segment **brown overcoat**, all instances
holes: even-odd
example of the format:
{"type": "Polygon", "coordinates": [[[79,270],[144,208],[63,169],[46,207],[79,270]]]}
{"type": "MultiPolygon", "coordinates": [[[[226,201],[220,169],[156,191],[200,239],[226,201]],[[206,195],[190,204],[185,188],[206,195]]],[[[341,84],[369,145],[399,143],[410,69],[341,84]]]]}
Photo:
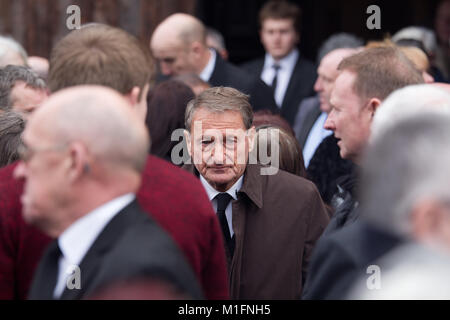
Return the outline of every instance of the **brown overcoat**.
{"type": "MultiPolygon", "coordinates": [[[[232,223],[236,241],[234,256],[230,257],[227,251],[230,282],[230,294],[232,299],[301,299],[302,284],[305,280],[312,249],[328,223],[329,218],[320,196],[314,184],[308,180],[281,170],[276,175],[260,175],[261,166],[248,164],[246,169],[242,187],[238,192],[238,199],[232,202],[232,223]]],[[[182,167],[198,176],[198,172],[193,165],[186,165],[182,167]]]]}

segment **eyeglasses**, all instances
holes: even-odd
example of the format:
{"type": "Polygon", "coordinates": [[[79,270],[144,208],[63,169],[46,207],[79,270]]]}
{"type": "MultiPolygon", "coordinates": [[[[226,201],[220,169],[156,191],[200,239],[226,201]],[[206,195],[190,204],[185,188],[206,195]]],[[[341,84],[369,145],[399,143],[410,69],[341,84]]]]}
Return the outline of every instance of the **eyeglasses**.
{"type": "Polygon", "coordinates": [[[30,161],[32,157],[38,153],[41,153],[55,151],[60,151],[64,149],[67,145],[65,144],[57,146],[42,148],[33,148],[29,146],[24,142],[21,142],[21,143],[18,147],[17,151],[20,159],[25,163],[30,161]]]}

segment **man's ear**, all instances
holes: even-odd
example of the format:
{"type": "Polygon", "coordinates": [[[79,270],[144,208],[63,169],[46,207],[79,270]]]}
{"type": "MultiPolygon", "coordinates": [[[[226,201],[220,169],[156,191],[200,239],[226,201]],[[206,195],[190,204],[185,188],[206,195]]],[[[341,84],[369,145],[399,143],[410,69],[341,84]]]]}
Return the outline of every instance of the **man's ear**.
{"type": "Polygon", "coordinates": [[[140,91],[141,91],[139,87],[138,86],[134,86],[130,92],[127,96],[128,99],[130,103],[133,107],[137,105],[135,104],[138,104],[140,100],[139,99],[140,91]]]}
{"type": "Polygon", "coordinates": [[[255,146],[255,143],[256,131],[254,126],[253,126],[249,129],[248,130],[247,137],[249,145],[249,153],[250,151],[251,153],[255,146]]]}
{"type": "Polygon", "coordinates": [[[185,138],[186,143],[188,152],[190,157],[192,157],[192,152],[191,137],[190,132],[185,129],[183,133],[185,138]]]}
{"type": "Polygon", "coordinates": [[[377,98],[371,98],[369,101],[367,106],[372,118],[374,117],[376,111],[381,104],[381,100],[377,98]]]}
{"type": "Polygon", "coordinates": [[[89,158],[87,150],[85,146],[80,143],[72,143],[69,147],[69,156],[66,160],[65,165],[68,172],[68,177],[70,181],[74,181],[78,179],[83,175],[90,172],[89,158]]]}

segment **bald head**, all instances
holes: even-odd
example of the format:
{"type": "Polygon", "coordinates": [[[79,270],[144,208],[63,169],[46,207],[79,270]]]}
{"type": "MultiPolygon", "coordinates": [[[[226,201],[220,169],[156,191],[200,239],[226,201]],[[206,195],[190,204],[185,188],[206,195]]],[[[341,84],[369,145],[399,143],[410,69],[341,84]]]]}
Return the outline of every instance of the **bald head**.
{"type": "Polygon", "coordinates": [[[177,13],[168,17],[162,22],[158,26],[154,32],[152,38],[151,43],[159,42],[172,41],[182,42],[184,45],[188,45],[195,41],[206,43],[206,29],[201,21],[190,15],[181,13],[177,13]]]}
{"type": "Polygon", "coordinates": [[[329,103],[330,97],[334,82],[337,77],[339,72],[337,68],[340,62],[345,58],[359,52],[359,50],[354,48],[339,48],[341,49],[336,49],[330,52],[322,58],[318,70],[318,78],[316,82],[314,87],[315,91],[319,94],[320,102],[320,107],[322,111],[327,113],[332,109],[329,103]]]}
{"type": "Polygon", "coordinates": [[[165,75],[169,76],[189,73],[199,74],[206,65],[209,58],[209,52],[206,43],[206,29],[202,22],[189,14],[177,13],[170,16],[158,25],[153,34],[150,43],[152,53],[159,63],[160,71],[165,75]]]}
{"type": "Polygon", "coordinates": [[[114,90],[99,86],[80,86],[62,90],[51,96],[38,112],[31,118],[26,131],[30,134],[38,134],[47,138],[55,145],[62,145],[71,143],[75,141],[82,143],[97,162],[117,165],[139,172],[143,171],[149,148],[149,139],[147,131],[143,123],[132,110],[128,101],[114,90]]]}

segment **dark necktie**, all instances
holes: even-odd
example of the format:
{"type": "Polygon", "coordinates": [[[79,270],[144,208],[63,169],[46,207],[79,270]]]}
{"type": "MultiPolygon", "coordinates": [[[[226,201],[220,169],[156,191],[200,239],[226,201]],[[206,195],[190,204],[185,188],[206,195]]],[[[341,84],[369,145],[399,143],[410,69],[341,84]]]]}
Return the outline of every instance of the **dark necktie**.
{"type": "Polygon", "coordinates": [[[275,94],[277,86],[278,78],[278,73],[281,67],[277,64],[275,64],[271,67],[275,70],[275,73],[271,86],[272,89],[274,94],[275,94]]]}
{"type": "Polygon", "coordinates": [[[216,195],[215,199],[217,199],[217,213],[220,223],[224,238],[226,246],[227,246],[230,252],[231,256],[233,256],[234,250],[234,239],[231,238],[231,236],[226,216],[225,212],[226,208],[231,200],[233,198],[227,193],[218,193],[220,194],[216,195]]]}
{"type": "Polygon", "coordinates": [[[45,281],[42,282],[45,287],[46,288],[42,291],[50,295],[51,299],[53,299],[53,293],[55,289],[57,283],[59,270],[59,260],[62,255],[61,251],[58,244],[58,241],[54,241],[54,242],[50,244],[48,251],[47,259],[45,261],[45,268],[44,266],[45,274],[45,281]]]}

